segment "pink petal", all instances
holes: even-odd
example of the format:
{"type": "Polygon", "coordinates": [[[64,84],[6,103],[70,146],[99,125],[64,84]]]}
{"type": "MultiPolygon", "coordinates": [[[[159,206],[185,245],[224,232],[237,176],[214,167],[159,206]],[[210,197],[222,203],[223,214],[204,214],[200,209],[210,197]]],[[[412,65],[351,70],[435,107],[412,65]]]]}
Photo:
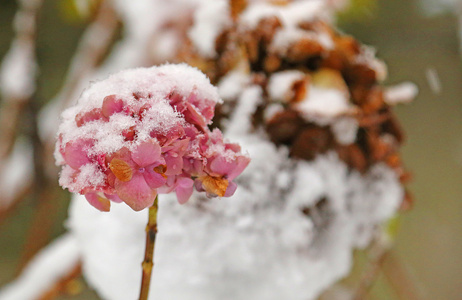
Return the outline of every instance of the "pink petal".
{"type": "Polygon", "coordinates": [[[236,168],[237,164],[234,160],[232,161],[227,161],[224,157],[220,156],[219,156],[214,159],[211,162],[209,166],[210,170],[216,175],[222,176],[227,175],[235,168],[236,168]]]}
{"type": "Polygon", "coordinates": [[[189,103],[186,103],[187,110],[184,113],[185,120],[190,123],[198,125],[202,127],[206,125],[206,121],[204,117],[197,111],[196,107],[195,107],[189,103]]]}
{"type": "Polygon", "coordinates": [[[82,166],[90,162],[90,161],[85,150],[89,148],[93,144],[89,141],[78,140],[74,142],[70,142],[65,145],[63,156],[66,163],[74,169],[78,169],[82,166]]]}
{"type": "Polygon", "coordinates": [[[167,166],[167,171],[166,169],[165,175],[169,176],[172,175],[178,175],[182,173],[183,163],[183,157],[174,152],[172,153],[170,152],[164,155],[165,162],[167,166]]]}
{"type": "Polygon", "coordinates": [[[110,209],[110,202],[108,199],[98,196],[95,192],[85,193],[85,197],[90,204],[96,208],[101,211],[108,212],[110,209]]]}
{"type": "Polygon", "coordinates": [[[231,181],[232,180],[242,173],[246,167],[247,167],[250,162],[250,158],[246,156],[240,156],[235,160],[237,160],[236,165],[236,167],[227,175],[227,179],[231,181]]]}
{"type": "Polygon", "coordinates": [[[116,178],[115,185],[116,190],[118,196],[128,205],[135,211],[139,211],[147,207],[150,207],[154,202],[157,192],[149,187],[144,178],[140,173],[135,173],[130,181],[126,182],[121,181],[116,178]]]}
{"type": "Polygon", "coordinates": [[[183,204],[187,202],[191,196],[193,192],[193,188],[194,182],[191,178],[179,178],[177,181],[176,193],[179,204],[183,204]]]}
{"type": "Polygon", "coordinates": [[[231,197],[235,192],[237,188],[237,184],[231,181],[229,181],[228,186],[225,193],[224,197],[231,197]]]}
{"type": "Polygon", "coordinates": [[[165,177],[158,173],[154,171],[152,167],[147,167],[143,174],[143,175],[146,182],[152,189],[155,189],[160,187],[166,184],[167,180],[165,177]]]}
{"type": "Polygon", "coordinates": [[[107,117],[108,118],[115,113],[117,113],[123,111],[124,105],[123,99],[119,99],[116,95],[109,95],[104,98],[101,111],[103,116],[107,117]]]}
{"type": "Polygon", "coordinates": [[[114,202],[119,203],[124,202],[116,195],[118,194],[113,194],[111,195],[106,193],[104,194],[106,198],[114,202]]]}
{"type": "Polygon", "coordinates": [[[131,157],[135,163],[139,165],[141,167],[145,167],[149,165],[153,164],[159,160],[161,153],[161,147],[154,141],[152,142],[145,142],[141,144],[132,152],[131,157]]]}

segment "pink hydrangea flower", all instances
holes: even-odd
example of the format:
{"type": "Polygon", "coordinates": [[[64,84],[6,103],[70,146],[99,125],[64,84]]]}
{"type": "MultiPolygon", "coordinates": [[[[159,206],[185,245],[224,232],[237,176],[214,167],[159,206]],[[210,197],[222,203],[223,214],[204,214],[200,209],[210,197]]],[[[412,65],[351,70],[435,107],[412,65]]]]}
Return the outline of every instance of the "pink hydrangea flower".
{"type": "Polygon", "coordinates": [[[250,161],[249,157],[241,153],[240,145],[224,142],[222,134],[218,129],[210,131],[208,127],[213,117],[215,104],[220,101],[217,91],[200,71],[185,65],[166,65],[161,67],[145,68],[123,71],[93,85],[83,93],[76,106],[70,108],[63,113],[63,121],[59,129],[57,146],[55,154],[58,164],[64,166],[60,176],[60,184],[71,191],[83,194],[91,205],[102,211],[109,211],[111,201],[124,202],[137,212],[152,205],[157,194],[175,192],[180,203],[187,202],[194,190],[205,191],[208,196],[228,197],[234,194],[237,186],[233,181],[245,168],[250,161]]]}

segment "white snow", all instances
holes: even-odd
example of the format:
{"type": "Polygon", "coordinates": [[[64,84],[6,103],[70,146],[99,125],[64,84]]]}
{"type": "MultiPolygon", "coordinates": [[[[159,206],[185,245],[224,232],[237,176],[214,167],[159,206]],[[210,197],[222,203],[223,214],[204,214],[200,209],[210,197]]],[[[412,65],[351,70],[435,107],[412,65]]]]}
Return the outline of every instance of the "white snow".
{"type": "Polygon", "coordinates": [[[254,29],[261,20],[273,16],[278,17],[287,27],[295,27],[300,23],[304,21],[310,21],[316,18],[326,16],[326,5],[324,0],[312,0],[310,1],[302,1],[292,2],[285,6],[281,6],[268,3],[258,3],[251,5],[241,14],[240,19],[244,25],[254,29]]]}
{"type": "Polygon", "coordinates": [[[338,117],[342,115],[349,114],[354,112],[354,108],[352,104],[350,104],[348,97],[343,91],[333,88],[325,88],[314,85],[310,85],[308,89],[308,95],[303,101],[296,103],[295,107],[307,121],[315,121],[321,125],[324,125],[332,122],[333,117],[338,117]]]}
{"type": "MultiPolygon", "coordinates": [[[[353,248],[366,246],[377,226],[395,213],[403,194],[403,190],[395,173],[384,165],[376,165],[365,176],[351,170],[331,152],[319,156],[312,162],[288,159],[288,149],[274,146],[261,131],[253,132],[250,117],[261,102],[262,92],[261,87],[249,85],[249,76],[244,70],[236,70],[221,80],[218,91],[225,101],[238,99],[224,136],[235,142],[239,142],[252,159],[250,165],[237,180],[238,188],[234,197],[208,200],[196,193],[186,205],[179,205],[173,195],[161,195],[159,215],[159,233],[156,241],[155,262],[150,299],[187,300],[245,299],[262,300],[282,299],[295,300],[315,299],[321,292],[350,271],[353,248]],[[310,209],[307,217],[302,209],[310,209]]],[[[110,213],[103,213],[91,207],[83,196],[74,196],[70,209],[69,230],[75,236],[82,259],[85,278],[103,299],[136,299],[139,293],[147,211],[135,212],[126,206],[113,203],[110,213]]],[[[125,36],[98,75],[103,77],[114,68],[141,66],[147,53],[158,51],[147,46],[154,40],[162,40],[160,29],[167,19],[177,21],[187,17],[189,13],[178,13],[178,4],[189,12],[201,1],[128,1],[117,0],[117,7],[127,25],[124,29],[125,36]]],[[[357,122],[345,114],[352,112],[348,97],[342,91],[309,85],[307,98],[298,107],[308,122],[330,123],[337,141],[347,144],[353,142],[356,135],[357,122]]],[[[250,5],[242,17],[248,27],[256,26],[261,18],[271,15],[280,16],[285,26],[293,28],[302,20],[310,20],[324,14],[323,1],[301,1],[292,3],[284,8],[268,4],[250,5]]],[[[205,32],[203,42],[194,37],[196,45],[205,55],[212,50],[214,37],[219,32],[218,28],[205,28],[206,23],[224,27],[225,21],[210,15],[209,19],[200,20],[196,25],[197,35],[205,32]]],[[[97,91],[84,93],[82,103],[87,102],[92,107],[100,106],[103,98],[109,94],[124,93],[126,89],[114,79],[110,85],[96,83],[97,91]]],[[[277,84],[271,84],[270,97],[281,99],[290,84],[280,79],[277,84]]],[[[134,76],[127,83],[149,89],[149,78],[134,76]]],[[[365,57],[364,62],[373,64],[380,77],[386,76],[386,71],[378,61],[365,57]]],[[[110,138],[99,149],[111,150],[119,147],[120,142],[110,138]]],[[[275,102],[264,112],[267,117],[283,107],[275,102]]],[[[174,48],[176,32],[169,32],[167,49],[174,48]]],[[[89,126],[87,134],[97,134],[97,126],[89,126]]],[[[121,119],[116,123],[125,128],[130,123],[121,119]]],[[[212,100],[218,94],[215,90],[208,92],[212,100]]],[[[204,9],[218,9],[220,2],[209,1],[217,7],[204,9]]],[[[186,82],[188,93],[194,84],[186,82]]],[[[175,82],[184,83],[180,75],[175,82]]],[[[168,86],[155,88],[168,90],[168,86]]],[[[322,43],[329,44],[329,38],[322,43]]],[[[168,59],[168,53],[161,58],[168,59]]]]}
{"type": "Polygon", "coordinates": [[[356,140],[357,133],[359,126],[358,121],[352,117],[348,117],[344,116],[346,117],[341,117],[333,121],[331,125],[331,129],[337,142],[344,145],[352,144],[356,140]]]}
{"type": "Polygon", "coordinates": [[[37,66],[35,62],[34,47],[31,41],[22,39],[16,39],[12,44],[10,49],[4,58],[0,70],[0,87],[3,98],[19,101],[25,101],[30,97],[35,90],[35,77],[37,70],[37,66]]]}
{"type": "Polygon", "coordinates": [[[251,130],[251,118],[252,114],[256,111],[257,107],[261,102],[262,96],[262,90],[260,86],[249,86],[243,90],[241,94],[236,108],[233,113],[233,115],[227,129],[228,135],[238,138],[241,134],[245,134],[251,130]]]}
{"type": "Polygon", "coordinates": [[[440,94],[442,89],[441,84],[438,73],[435,68],[431,67],[426,69],[425,73],[427,80],[429,86],[432,92],[436,95],[440,94]]]}
{"type": "Polygon", "coordinates": [[[402,103],[409,103],[417,96],[418,92],[418,87],[414,83],[410,82],[404,82],[399,84],[386,88],[384,97],[386,103],[390,105],[394,105],[402,103]]]}
{"type": "Polygon", "coordinates": [[[227,100],[236,99],[242,92],[242,91],[249,82],[249,75],[245,73],[239,69],[230,71],[226,76],[222,78],[218,84],[218,92],[225,102],[227,100]]]}
{"type": "Polygon", "coordinates": [[[287,102],[292,97],[293,91],[293,86],[295,82],[305,79],[306,75],[302,72],[297,70],[292,70],[288,71],[284,71],[272,74],[269,80],[268,87],[268,94],[271,100],[283,102],[287,102]]]}
{"type": "Polygon", "coordinates": [[[3,208],[8,207],[15,198],[16,194],[31,183],[34,173],[33,157],[32,146],[29,141],[24,138],[18,138],[15,142],[12,153],[4,163],[2,166],[0,174],[0,189],[1,193],[0,202],[0,210],[3,208]]]}
{"type": "MultiPolygon", "coordinates": [[[[353,245],[364,245],[370,238],[375,225],[393,214],[402,195],[402,189],[393,171],[383,166],[377,166],[363,178],[357,172],[349,173],[346,166],[332,153],[320,157],[313,162],[293,162],[286,160],[286,151],[279,151],[266,140],[251,135],[240,139],[242,146],[249,151],[252,161],[248,168],[238,180],[239,187],[232,198],[207,200],[196,194],[186,205],[179,206],[170,194],[160,198],[159,231],[156,242],[154,272],[150,299],[231,299],[235,300],[244,299],[266,300],[277,299],[313,299],[325,288],[348,272],[350,268],[353,245]],[[324,208],[315,208],[314,204],[324,197],[329,200],[324,208]],[[300,210],[310,206],[313,214],[308,218],[300,210]],[[279,175],[291,178],[289,186],[286,179],[278,179],[279,175]]],[[[144,243],[144,227],[147,220],[147,211],[136,213],[125,206],[114,204],[110,213],[102,213],[91,207],[83,197],[77,195],[72,203],[69,225],[72,231],[77,237],[81,246],[86,278],[104,299],[135,299],[139,291],[144,243]]]]}
{"type": "Polygon", "coordinates": [[[68,275],[72,270],[78,264],[80,255],[80,247],[72,234],[66,234],[55,241],[43,250],[37,255],[33,259],[21,274],[20,277],[13,282],[3,287],[0,291],[0,300],[11,300],[15,299],[28,300],[32,300],[37,299],[50,288],[60,279],[64,276],[68,275]]]}
{"type": "Polygon", "coordinates": [[[193,25],[189,31],[188,35],[200,54],[207,58],[216,57],[215,44],[216,38],[224,29],[232,24],[231,17],[230,17],[228,1],[226,0],[204,0],[199,7],[195,10],[194,17],[194,21],[193,25]]]}
{"type": "MultiPolygon", "coordinates": [[[[57,134],[62,134],[62,144],[81,139],[95,139],[95,144],[92,150],[95,154],[112,153],[124,147],[131,148],[133,143],[125,141],[121,133],[132,126],[136,126],[140,143],[149,138],[149,134],[155,127],[160,131],[167,131],[180,122],[179,115],[168,103],[165,99],[173,90],[186,97],[194,93],[200,98],[216,102],[221,101],[216,88],[211,85],[209,79],[202,73],[196,69],[185,65],[164,65],[160,67],[142,68],[122,71],[112,75],[107,79],[94,83],[82,93],[77,105],[65,110],[62,115],[63,121],[57,134]],[[140,103],[132,96],[135,92],[145,95],[151,94],[153,98],[149,102],[152,106],[146,113],[142,121],[137,122],[129,116],[121,114],[112,115],[109,123],[101,120],[86,123],[84,126],[78,127],[75,121],[75,116],[81,112],[88,112],[95,108],[101,108],[104,97],[115,94],[122,99],[129,105],[136,105],[140,103]],[[174,72],[175,76],[165,76],[174,72]]],[[[59,160],[60,154],[56,152],[57,159],[59,160]]]]}

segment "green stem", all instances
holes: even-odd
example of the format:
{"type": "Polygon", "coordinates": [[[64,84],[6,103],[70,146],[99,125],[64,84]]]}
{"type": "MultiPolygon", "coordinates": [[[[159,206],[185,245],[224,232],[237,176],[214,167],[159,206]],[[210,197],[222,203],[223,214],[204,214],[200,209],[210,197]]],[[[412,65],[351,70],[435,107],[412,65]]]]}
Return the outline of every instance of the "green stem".
{"type": "Polygon", "coordinates": [[[142,263],[142,279],[140,295],[139,300],[147,300],[149,292],[151,277],[153,266],[154,248],[157,231],[157,222],[158,200],[158,196],[156,196],[154,203],[149,209],[149,215],[148,222],[146,228],[146,239],[145,254],[144,259],[142,263]]]}

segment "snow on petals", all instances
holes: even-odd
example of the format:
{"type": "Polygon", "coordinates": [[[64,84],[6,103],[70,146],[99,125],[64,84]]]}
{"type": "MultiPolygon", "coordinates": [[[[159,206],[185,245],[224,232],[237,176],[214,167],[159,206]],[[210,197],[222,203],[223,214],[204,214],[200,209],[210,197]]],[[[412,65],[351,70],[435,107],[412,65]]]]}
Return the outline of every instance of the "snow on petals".
{"type": "Polygon", "coordinates": [[[84,194],[89,203],[101,211],[110,211],[110,202],[124,202],[136,212],[152,205],[157,194],[175,192],[181,205],[188,201],[194,189],[206,192],[208,196],[230,197],[237,187],[233,180],[243,171],[250,161],[249,157],[241,153],[240,145],[224,142],[221,132],[217,129],[211,131],[208,127],[214,115],[215,104],[220,101],[217,91],[200,71],[186,65],[165,65],[160,67],[141,68],[119,72],[102,81],[94,83],[84,92],[76,105],[63,112],[55,154],[57,163],[63,167],[60,177],[60,184],[71,191],[84,194]]]}

